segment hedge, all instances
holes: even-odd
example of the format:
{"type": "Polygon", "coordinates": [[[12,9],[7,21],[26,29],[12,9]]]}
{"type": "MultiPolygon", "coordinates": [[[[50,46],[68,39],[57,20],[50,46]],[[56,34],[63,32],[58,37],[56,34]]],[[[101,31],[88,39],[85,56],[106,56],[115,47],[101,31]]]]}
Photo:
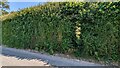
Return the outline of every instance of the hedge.
{"type": "Polygon", "coordinates": [[[56,2],[54,3],[47,3],[43,5],[39,5],[34,7],[27,8],[7,15],[1,16],[2,22],[2,35],[3,41],[2,39],[3,44],[9,47],[12,47],[26,49],[32,49],[40,51],[45,51],[50,53],[51,54],[56,53],[73,54],[76,56],[87,57],[85,56],[94,58],[98,60],[104,59],[105,60],[115,61],[119,61],[119,41],[118,41],[120,38],[118,34],[119,34],[120,16],[120,6],[119,8],[120,2],[111,2],[101,3],[97,2],[91,3],[85,2],[87,3],[79,2],[80,3],[72,2],[56,2]]]}

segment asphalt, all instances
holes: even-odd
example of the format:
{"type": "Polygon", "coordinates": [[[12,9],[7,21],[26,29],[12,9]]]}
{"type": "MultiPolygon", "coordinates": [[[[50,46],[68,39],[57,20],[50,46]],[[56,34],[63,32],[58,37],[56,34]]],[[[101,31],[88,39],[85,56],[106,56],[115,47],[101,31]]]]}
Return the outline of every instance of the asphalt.
{"type": "Polygon", "coordinates": [[[26,59],[19,59],[15,57],[8,56],[0,55],[1,61],[1,66],[51,66],[45,62],[44,62],[40,60],[34,59],[30,60],[26,59]]]}
{"type": "MultiPolygon", "coordinates": [[[[103,65],[95,63],[85,61],[70,59],[61,57],[50,55],[43,54],[39,53],[34,53],[29,51],[18,49],[13,48],[1,47],[0,45],[0,49],[2,49],[2,55],[6,56],[10,56],[15,57],[19,59],[29,59],[27,60],[35,59],[40,60],[46,62],[51,65],[56,66],[103,66],[103,65]]],[[[4,60],[3,58],[2,60],[4,60]]]]}

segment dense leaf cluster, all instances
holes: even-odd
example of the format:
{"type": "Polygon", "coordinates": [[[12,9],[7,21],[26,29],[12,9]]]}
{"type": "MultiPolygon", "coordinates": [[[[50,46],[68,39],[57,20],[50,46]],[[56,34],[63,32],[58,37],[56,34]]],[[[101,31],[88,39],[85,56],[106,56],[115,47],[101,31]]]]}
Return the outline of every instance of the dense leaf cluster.
{"type": "Polygon", "coordinates": [[[120,39],[119,34],[120,30],[119,24],[120,26],[120,2],[111,2],[101,3],[97,2],[93,3],[87,3],[89,2],[84,3],[80,2],[81,3],[69,2],[62,2],[58,3],[46,3],[46,4],[25,9],[9,15],[5,16],[1,16],[2,20],[2,27],[3,44],[8,45],[6,46],[12,47],[28,49],[34,49],[40,51],[45,51],[51,53],[51,54],[59,52],[60,53],[70,54],[74,54],[77,56],[87,56],[98,59],[99,60],[103,59],[117,61],[119,60],[119,42],[118,40],[120,39]]]}

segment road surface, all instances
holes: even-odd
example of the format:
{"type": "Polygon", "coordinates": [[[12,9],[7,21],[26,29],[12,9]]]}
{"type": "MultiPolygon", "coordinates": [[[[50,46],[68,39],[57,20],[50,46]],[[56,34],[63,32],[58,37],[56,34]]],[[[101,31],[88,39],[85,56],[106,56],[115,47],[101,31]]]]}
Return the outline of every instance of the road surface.
{"type": "Polygon", "coordinates": [[[14,61],[12,62],[16,61],[17,63],[17,64],[21,65],[25,66],[23,65],[29,65],[27,64],[31,65],[39,65],[40,64],[44,66],[45,65],[50,64],[48,65],[59,66],[102,66],[102,65],[94,63],[84,61],[78,60],[80,61],[77,60],[65,58],[56,56],[48,55],[39,53],[35,53],[28,51],[18,49],[12,48],[2,47],[0,45],[0,50],[2,48],[2,55],[3,59],[2,57],[3,63],[5,66],[7,62],[8,63],[11,63],[12,65],[11,61],[14,61]],[[36,63],[34,64],[31,62],[30,61],[30,60],[34,62],[36,63]],[[18,60],[19,58],[20,60],[19,59],[20,62],[18,62],[18,60]],[[22,62],[26,62],[24,63],[20,63],[22,62]]]}
{"type": "Polygon", "coordinates": [[[1,60],[2,58],[1,65],[4,66],[49,66],[49,65],[42,61],[35,59],[30,60],[26,59],[19,59],[15,57],[6,56],[2,55],[0,55],[1,60]]]}

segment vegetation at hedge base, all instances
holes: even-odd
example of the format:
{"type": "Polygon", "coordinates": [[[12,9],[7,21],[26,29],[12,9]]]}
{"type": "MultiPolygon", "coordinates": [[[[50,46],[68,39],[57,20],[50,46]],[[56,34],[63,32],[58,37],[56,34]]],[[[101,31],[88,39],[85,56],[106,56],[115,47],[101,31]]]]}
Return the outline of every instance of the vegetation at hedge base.
{"type": "Polygon", "coordinates": [[[98,60],[115,61],[115,62],[120,60],[119,59],[120,49],[119,48],[120,44],[118,40],[120,40],[120,38],[118,34],[120,33],[120,6],[120,2],[77,2],[79,3],[73,2],[56,2],[52,3],[47,3],[43,5],[40,5],[24,9],[7,15],[1,16],[2,26],[2,39],[3,44],[9,47],[12,47],[26,49],[33,49],[39,51],[43,51],[47,52],[51,54],[56,53],[70,54],[74,55],[78,57],[86,57],[93,58],[98,60]]]}

